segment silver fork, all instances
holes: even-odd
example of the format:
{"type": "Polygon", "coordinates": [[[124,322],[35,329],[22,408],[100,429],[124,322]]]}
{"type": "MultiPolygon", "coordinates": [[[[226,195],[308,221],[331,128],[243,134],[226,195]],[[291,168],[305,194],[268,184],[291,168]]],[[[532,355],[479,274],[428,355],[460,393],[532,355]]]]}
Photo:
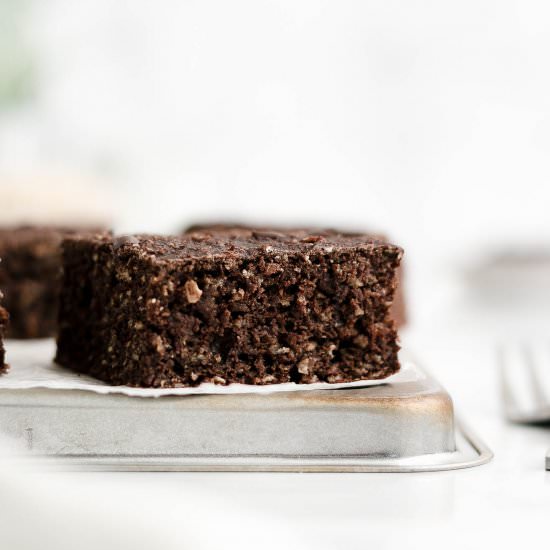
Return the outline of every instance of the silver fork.
{"type": "MultiPolygon", "coordinates": [[[[499,347],[498,354],[499,373],[502,402],[505,415],[510,422],[527,424],[550,425],[550,345],[523,343],[515,345],[507,344],[499,347]]],[[[546,454],[545,464],[546,470],[550,470],[550,448],[546,454]]]]}
{"type": "Polygon", "coordinates": [[[518,423],[550,423],[550,344],[544,344],[537,342],[523,342],[516,344],[507,344],[499,346],[498,353],[499,373],[502,402],[506,419],[518,423]]]}

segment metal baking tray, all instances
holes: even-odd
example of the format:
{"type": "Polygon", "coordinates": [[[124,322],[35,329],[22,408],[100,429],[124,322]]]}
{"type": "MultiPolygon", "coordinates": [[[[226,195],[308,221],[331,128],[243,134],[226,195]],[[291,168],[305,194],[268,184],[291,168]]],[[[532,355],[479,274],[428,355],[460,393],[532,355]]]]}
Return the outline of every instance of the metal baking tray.
{"type": "Polygon", "coordinates": [[[264,395],[250,394],[147,398],[97,394],[83,391],[38,389],[26,390],[0,390],[0,434],[12,437],[25,445],[29,455],[69,468],[120,471],[251,471],[342,472],[407,472],[457,469],[483,464],[491,459],[492,452],[456,419],[451,398],[434,378],[423,372],[418,380],[384,384],[362,388],[287,392],[264,395]]]}

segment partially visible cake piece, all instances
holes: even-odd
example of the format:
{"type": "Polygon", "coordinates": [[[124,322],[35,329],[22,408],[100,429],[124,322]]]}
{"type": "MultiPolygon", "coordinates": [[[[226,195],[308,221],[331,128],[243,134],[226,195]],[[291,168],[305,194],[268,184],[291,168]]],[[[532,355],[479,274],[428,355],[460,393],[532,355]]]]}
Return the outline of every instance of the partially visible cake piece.
{"type": "Polygon", "coordinates": [[[327,235],[304,232],[299,235],[272,233],[253,233],[241,236],[215,236],[200,232],[180,237],[149,236],[68,238],[63,243],[64,278],[61,291],[57,363],[111,383],[147,387],[196,386],[203,382],[262,384],[293,382],[304,384],[322,381],[331,383],[387,377],[399,370],[397,334],[388,313],[395,287],[395,274],[403,254],[400,247],[365,236],[327,235]]]}
{"type": "Polygon", "coordinates": [[[396,288],[394,296],[394,299],[390,308],[390,314],[397,328],[403,328],[407,323],[407,306],[405,298],[404,282],[404,271],[406,271],[402,263],[398,269],[396,275],[396,288]]]}
{"type": "MultiPolygon", "coordinates": [[[[211,223],[193,224],[184,229],[183,234],[188,234],[196,232],[201,232],[216,235],[225,235],[244,236],[253,232],[282,233],[299,235],[305,232],[315,231],[318,233],[326,235],[338,235],[338,234],[350,236],[359,234],[346,231],[340,231],[335,229],[303,228],[294,228],[279,226],[274,226],[270,227],[266,226],[256,227],[242,223],[236,222],[217,222],[211,223]]],[[[407,321],[407,311],[403,281],[403,265],[400,265],[397,274],[397,284],[393,302],[390,309],[391,316],[398,328],[404,326],[407,321]]],[[[377,234],[375,237],[380,240],[387,242],[387,238],[383,235],[377,234]]]]}
{"type": "MultiPolygon", "coordinates": [[[[0,374],[6,371],[8,367],[5,361],[5,351],[3,343],[3,339],[5,335],[5,331],[8,320],[8,315],[5,309],[0,305],[0,374]]],[[[2,293],[0,291],[0,302],[2,298],[2,293]]]]}
{"type": "Polygon", "coordinates": [[[77,233],[83,229],[48,226],[44,227],[20,226],[18,227],[0,227],[0,256],[4,260],[0,266],[0,284],[5,296],[5,306],[10,314],[10,322],[6,336],[13,338],[37,338],[54,336],[57,331],[57,312],[61,266],[61,241],[66,236],[77,233]]]}

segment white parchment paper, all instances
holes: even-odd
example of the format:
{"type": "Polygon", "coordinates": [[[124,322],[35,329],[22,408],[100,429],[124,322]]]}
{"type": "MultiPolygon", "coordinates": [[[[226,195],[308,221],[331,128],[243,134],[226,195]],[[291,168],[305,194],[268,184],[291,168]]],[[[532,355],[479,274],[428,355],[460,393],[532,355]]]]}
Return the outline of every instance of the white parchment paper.
{"type": "Polygon", "coordinates": [[[259,386],[240,384],[225,386],[208,383],[204,383],[196,387],[151,389],[147,388],[136,388],[125,386],[111,386],[91,377],[79,374],[59,366],[52,362],[55,352],[55,341],[47,339],[42,340],[16,341],[6,341],[7,361],[11,367],[7,373],[0,376],[0,389],[30,389],[41,388],[61,390],[74,390],[89,391],[101,394],[119,394],[138,397],[181,396],[203,394],[234,394],[247,393],[268,394],[273,392],[304,391],[370,386],[389,383],[417,381],[425,375],[410,363],[404,363],[400,372],[383,380],[331,384],[327,383],[300,384],[288,383],[259,386]]]}

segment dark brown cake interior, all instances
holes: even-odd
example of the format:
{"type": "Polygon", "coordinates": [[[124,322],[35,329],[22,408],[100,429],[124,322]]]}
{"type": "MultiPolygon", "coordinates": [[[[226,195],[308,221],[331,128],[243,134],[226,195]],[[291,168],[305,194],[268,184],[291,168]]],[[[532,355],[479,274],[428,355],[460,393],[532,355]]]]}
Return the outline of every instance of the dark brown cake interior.
{"type": "Polygon", "coordinates": [[[264,384],[288,382],[309,383],[317,381],[338,382],[386,377],[398,370],[396,331],[387,313],[393,298],[395,275],[402,253],[399,247],[362,236],[351,237],[308,234],[297,236],[261,233],[244,236],[218,237],[199,233],[180,238],[141,236],[115,239],[107,238],[67,239],[64,243],[65,278],[61,298],[57,362],[111,383],[144,386],[198,385],[202,382],[264,384]]]}

